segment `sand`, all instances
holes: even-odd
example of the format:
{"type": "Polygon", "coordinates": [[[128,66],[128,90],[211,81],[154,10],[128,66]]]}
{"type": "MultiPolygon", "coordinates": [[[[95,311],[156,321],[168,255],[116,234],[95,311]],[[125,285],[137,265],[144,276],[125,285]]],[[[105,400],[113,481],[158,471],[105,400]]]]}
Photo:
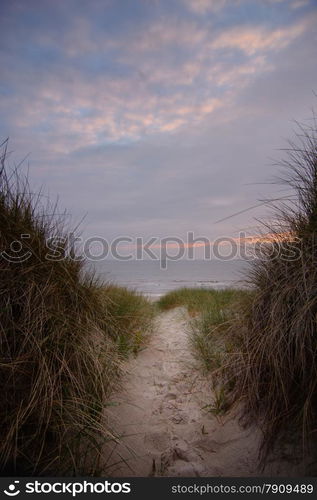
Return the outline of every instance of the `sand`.
{"type": "Polygon", "coordinates": [[[136,357],[125,362],[122,389],[111,397],[112,406],[107,409],[111,426],[121,438],[117,444],[106,447],[104,453],[108,475],[116,477],[143,476],[193,477],[202,476],[300,476],[303,472],[300,466],[278,458],[272,460],[265,470],[259,470],[258,451],[261,434],[260,430],[255,426],[245,429],[239,425],[238,408],[223,417],[216,416],[207,409],[213,400],[212,383],[202,371],[192,353],[188,341],[188,316],[185,309],[177,308],[159,315],[152,335],[148,344],[136,357]]]}

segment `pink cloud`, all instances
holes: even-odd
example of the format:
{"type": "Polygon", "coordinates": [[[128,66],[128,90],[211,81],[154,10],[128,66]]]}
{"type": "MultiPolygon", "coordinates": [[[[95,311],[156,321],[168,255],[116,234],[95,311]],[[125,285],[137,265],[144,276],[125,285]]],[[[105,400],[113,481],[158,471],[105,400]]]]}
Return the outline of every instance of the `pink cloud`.
{"type": "Polygon", "coordinates": [[[303,33],[306,28],[305,22],[301,22],[291,27],[283,28],[270,31],[264,28],[258,27],[239,27],[231,29],[221,34],[210,44],[213,49],[235,49],[237,48],[245,52],[249,57],[259,52],[270,50],[279,50],[286,47],[296,38],[303,33]]]}

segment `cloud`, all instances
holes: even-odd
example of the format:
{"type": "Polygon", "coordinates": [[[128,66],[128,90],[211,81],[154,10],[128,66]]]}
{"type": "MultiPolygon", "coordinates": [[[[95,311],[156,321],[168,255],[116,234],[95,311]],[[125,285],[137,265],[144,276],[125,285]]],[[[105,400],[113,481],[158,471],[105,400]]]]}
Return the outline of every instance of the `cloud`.
{"type": "Polygon", "coordinates": [[[211,47],[214,49],[239,49],[249,56],[253,55],[259,52],[285,49],[291,42],[305,31],[307,25],[303,22],[299,22],[293,26],[285,28],[273,30],[269,30],[260,26],[256,27],[237,27],[224,32],[212,42],[211,47]]]}
{"type": "MultiPolygon", "coordinates": [[[[67,8],[63,7],[63,20],[57,33],[48,23],[47,29],[35,28],[29,29],[23,24],[22,37],[12,38],[12,31],[8,33],[8,52],[3,52],[1,59],[4,80],[9,88],[13,86],[13,92],[2,101],[2,114],[6,116],[11,128],[25,135],[32,128],[39,139],[50,136],[51,148],[58,152],[68,152],[86,145],[121,143],[140,140],[151,135],[173,133],[189,125],[198,124],[220,108],[228,108],[241,91],[262,74],[274,72],[275,65],[270,56],[279,50],[284,50],[307,30],[307,21],[301,20],[288,26],[273,28],[261,24],[232,26],[219,29],[186,16],[167,15],[141,22],[139,28],[130,25],[123,36],[111,36],[96,21],[96,5],[93,1],[92,12],[83,16],[78,10],[75,16],[67,16],[67,8]],[[12,64],[12,51],[17,54],[18,66],[12,64]],[[243,59],[234,53],[237,49],[244,55],[243,59]],[[26,37],[29,41],[28,47],[21,41],[26,37]]],[[[197,2],[195,6],[218,6],[224,2],[197,2]]],[[[106,13],[110,12],[110,1],[106,6],[106,13]]]]}
{"type": "Polygon", "coordinates": [[[198,14],[205,14],[208,12],[215,12],[220,10],[224,8],[228,5],[234,6],[239,5],[241,0],[230,0],[232,1],[226,0],[182,0],[191,11],[198,14]]]}
{"type": "Polygon", "coordinates": [[[310,107],[317,75],[314,60],[316,15],[313,8],[304,18],[301,8],[292,9],[290,0],[270,5],[264,2],[269,15],[264,17],[258,2],[235,2],[234,15],[231,10],[232,2],[188,1],[172,0],[168,2],[127,2],[123,10],[121,2],[92,0],[87,7],[71,1],[56,4],[31,0],[26,3],[10,2],[2,19],[0,64],[2,69],[2,82],[0,86],[1,134],[11,136],[13,148],[22,155],[31,151],[31,174],[36,184],[45,183],[52,193],[59,193],[62,203],[79,219],[87,211],[86,234],[100,233],[104,236],[122,234],[185,233],[188,229],[215,235],[226,233],[230,236],[235,231],[249,225],[253,214],[245,213],[216,226],[213,222],[251,206],[261,194],[252,184],[266,180],[273,171],[267,159],[283,142],[279,139],[292,129],[288,119],[298,117],[310,107]]]}
{"type": "MultiPolygon", "coordinates": [[[[248,0],[180,0],[190,11],[196,14],[201,15],[205,15],[209,13],[217,13],[224,10],[225,8],[229,8],[238,7],[244,4],[249,4],[248,0]]],[[[260,0],[261,1],[269,6],[271,5],[288,4],[289,9],[298,9],[310,5],[311,0],[260,0]]]]}
{"type": "Polygon", "coordinates": [[[185,46],[194,46],[202,42],[206,36],[207,31],[200,26],[195,21],[175,18],[167,18],[162,21],[152,23],[139,33],[133,34],[133,37],[129,41],[129,51],[145,52],[149,51],[154,52],[165,47],[176,46],[184,47],[185,46]]]}
{"type": "Polygon", "coordinates": [[[310,4],[310,0],[292,0],[291,4],[291,8],[294,9],[298,9],[309,5],[310,4]]]}

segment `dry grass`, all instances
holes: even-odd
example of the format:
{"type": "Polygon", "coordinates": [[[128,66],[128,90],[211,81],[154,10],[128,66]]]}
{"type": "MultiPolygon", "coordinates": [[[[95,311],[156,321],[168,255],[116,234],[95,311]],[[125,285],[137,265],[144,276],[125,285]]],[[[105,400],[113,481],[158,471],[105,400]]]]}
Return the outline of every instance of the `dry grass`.
{"type": "Polygon", "coordinates": [[[276,444],[292,435],[294,442],[299,443],[293,436],[299,436],[303,454],[309,453],[308,445],[316,435],[317,415],[317,240],[317,139],[316,120],[312,127],[301,127],[295,143],[291,143],[283,166],[283,174],[281,181],[292,188],[292,193],[288,201],[274,206],[274,220],[269,224],[265,224],[265,230],[276,234],[276,242],[268,246],[263,256],[253,263],[248,277],[250,285],[254,288],[254,298],[244,307],[244,320],[235,326],[241,330],[243,340],[242,354],[235,363],[234,372],[235,381],[234,396],[235,401],[243,399],[245,407],[244,415],[248,421],[260,421],[263,431],[262,456],[264,460],[276,444]],[[280,233],[293,235],[283,242],[282,253],[280,237],[280,233]]]}
{"type": "MultiPolygon", "coordinates": [[[[6,167],[6,142],[1,159],[0,180],[0,345],[1,353],[0,376],[2,391],[0,422],[2,439],[0,445],[0,466],[3,475],[48,475],[99,474],[100,450],[104,441],[113,438],[111,431],[105,428],[102,411],[107,401],[107,396],[118,379],[120,354],[117,344],[113,339],[118,329],[122,337],[129,334],[129,326],[134,320],[133,331],[142,323],[126,315],[123,328],[122,317],[115,317],[121,300],[118,293],[101,287],[94,278],[86,274],[83,262],[74,260],[74,250],[64,238],[63,218],[58,218],[55,207],[41,207],[41,196],[32,195],[27,179],[16,169],[10,172],[6,167]],[[12,254],[11,242],[20,240],[23,233],[31,236],[23,241],[23,252],[31,252],[28,259],[18,262],[5,258],[5,252],[12,254]],[[60,258],[47,259],[47,238],[58,237],[60,258]]],[[[136,302],[135,294],[131,294],[136,316],[141,317],[136,302]]],[[[123,291],[125,297],[123,311],[129,302],[129,292],[123,291]]]]}

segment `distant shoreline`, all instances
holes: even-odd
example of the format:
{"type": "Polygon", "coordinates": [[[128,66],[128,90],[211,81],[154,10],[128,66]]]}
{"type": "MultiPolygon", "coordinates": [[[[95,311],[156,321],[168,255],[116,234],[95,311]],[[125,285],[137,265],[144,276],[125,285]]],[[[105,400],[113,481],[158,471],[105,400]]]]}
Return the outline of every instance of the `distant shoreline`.
{"type": "Polygon", "coordinates": [[[232,261],[228,262],[196,260],[192,261],[171,261],[167,270],[160,268],[159,262],[155,261],[116,261],[100,262],[96,263],[95,270],[100,279],[107,282],[111,282],[143,294],[147,297],[154,297],[158,298],[171,291],[181,288],[191,288],[212,289],[221,290],[227,288],[246,288],[244,272],[246,267],[246,261],[232,261]]]}

